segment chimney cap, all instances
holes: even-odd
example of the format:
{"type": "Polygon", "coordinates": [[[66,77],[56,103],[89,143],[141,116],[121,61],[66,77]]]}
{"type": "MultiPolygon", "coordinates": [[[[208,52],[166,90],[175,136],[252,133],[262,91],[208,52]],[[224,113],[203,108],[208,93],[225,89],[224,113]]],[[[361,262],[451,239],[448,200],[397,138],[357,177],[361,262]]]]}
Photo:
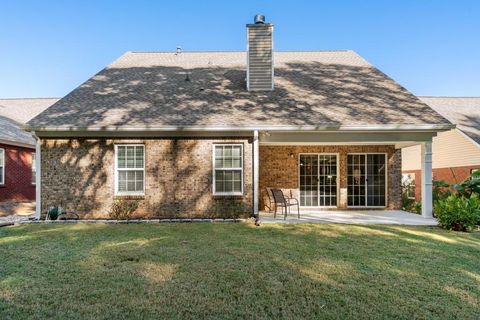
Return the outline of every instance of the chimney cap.
{"type": "Polygon", "coordinates": [[[265,24],[265,15],[258,14],[256,15],[255,15],[254,19],[254,23],[257,24],[265,24]]]}

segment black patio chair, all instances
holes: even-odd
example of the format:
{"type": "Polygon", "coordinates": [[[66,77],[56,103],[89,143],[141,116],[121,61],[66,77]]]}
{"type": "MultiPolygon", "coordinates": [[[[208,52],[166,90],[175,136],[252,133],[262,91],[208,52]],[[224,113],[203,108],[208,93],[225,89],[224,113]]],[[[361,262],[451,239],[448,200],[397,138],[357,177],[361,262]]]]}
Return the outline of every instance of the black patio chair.
{"type": "Polygon", "coordinates": [[[284,220],[286,220],[287,212],[288,209],[288,215],[290,212],[290,207],[294,206],[298,206],[297,207],[298,218],[300,218],[299,205],[298,199],[285,197],[281,189],[271,189],[274,200],[275,205],[274,214],[274,218],[276,218],[277,208],[280,207],[284,210],[284,220]]]}
{"type": "Polygon", "coordinates": [[[272,188],[266,188],[267,196],[268,196],[268,200],[269,204],[268,203],[267,207],[269,211],[269,212],[273,212],[275,207],[275,201],[272,192],[272,188]]]}

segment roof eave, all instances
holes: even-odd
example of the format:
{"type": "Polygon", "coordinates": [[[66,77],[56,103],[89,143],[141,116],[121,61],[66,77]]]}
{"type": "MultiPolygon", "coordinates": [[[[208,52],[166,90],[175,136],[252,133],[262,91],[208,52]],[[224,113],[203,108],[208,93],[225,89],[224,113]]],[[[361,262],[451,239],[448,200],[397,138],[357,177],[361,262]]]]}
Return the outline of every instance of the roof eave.
{"type": "Polygon", "coordinates": [[[12,146],[28,148],[35,148],[35,144],[33,142],[32,144],[19,141],[7,139],[1,139],[0,137],[0,144],[10,145],[12,146]]]}
{"type": "Polygon", "coordinates": [[[263,131],[346,131],[350,132],[355,131],[384,132],[386,131],[393,132],[397,131],[402,132],[406,131],[427,132],[432,132],[447,131],[455,128],[456,126],[450,123],[443,123],[441,124],[399,124],[377,125],[288,125],[264,126],[260,125],[248,126],[211,126],[207,125],[203,126],[94,126],[88,127],[56,126],[52,127],[46,126],[32,126],[24,128],[28,131],[37,132],[135,132],[203,132],[242,131],[246,132],[258,130],[263,131]]]}

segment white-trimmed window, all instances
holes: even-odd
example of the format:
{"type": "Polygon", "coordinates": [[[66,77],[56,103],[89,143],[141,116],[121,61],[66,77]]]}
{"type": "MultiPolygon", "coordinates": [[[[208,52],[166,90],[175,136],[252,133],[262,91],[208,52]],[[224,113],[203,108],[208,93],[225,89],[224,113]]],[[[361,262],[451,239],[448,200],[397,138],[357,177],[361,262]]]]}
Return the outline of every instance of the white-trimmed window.
{"type": "Polygon", "coordinates": [[[36,153],[32,153],[32,160],[31,169],[32,179],[31,181],[34,186],[36,183],[36,153]]]}
{"type": "Polygon", "coordinates": [[[144,195],[145,181],[145,149],[144,145],[132,144],[122,144],[120,145],[115,145],[115,191],[116,195],[144,195]]]}
{"type": "Polygon", "coordinates": [[[1,185],[5,184],[5,150],[0,148],[0,185],[1,185]]]}
{"type": "Polygon", "coordinates": [[[216,195],[243,195],[243,144],[215,144],[213,147],[213,193],[216,195]]]}

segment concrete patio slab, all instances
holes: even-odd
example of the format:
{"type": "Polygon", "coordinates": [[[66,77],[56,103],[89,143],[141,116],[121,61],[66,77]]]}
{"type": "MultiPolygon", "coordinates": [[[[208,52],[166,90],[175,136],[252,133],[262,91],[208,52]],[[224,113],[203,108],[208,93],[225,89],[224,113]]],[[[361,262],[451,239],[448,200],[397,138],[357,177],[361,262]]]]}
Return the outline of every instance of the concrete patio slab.
{"type": "Polygon", "coordinates": [[[296,210],[292,210],[285,221],[282,214],[278,213],[275,220],[273,213],[265,212],[260,212],[260,217],[261,223],[331,223],[354,224],[375,224],[398,225],[411,225],[434,226],[438,224],[437,220],[433,218],[424,218],[420,215],[415,214],[399,210],[330,210],[308,209],[302,208],[300,212],[300,219],[297,218],[296,210]]]}

